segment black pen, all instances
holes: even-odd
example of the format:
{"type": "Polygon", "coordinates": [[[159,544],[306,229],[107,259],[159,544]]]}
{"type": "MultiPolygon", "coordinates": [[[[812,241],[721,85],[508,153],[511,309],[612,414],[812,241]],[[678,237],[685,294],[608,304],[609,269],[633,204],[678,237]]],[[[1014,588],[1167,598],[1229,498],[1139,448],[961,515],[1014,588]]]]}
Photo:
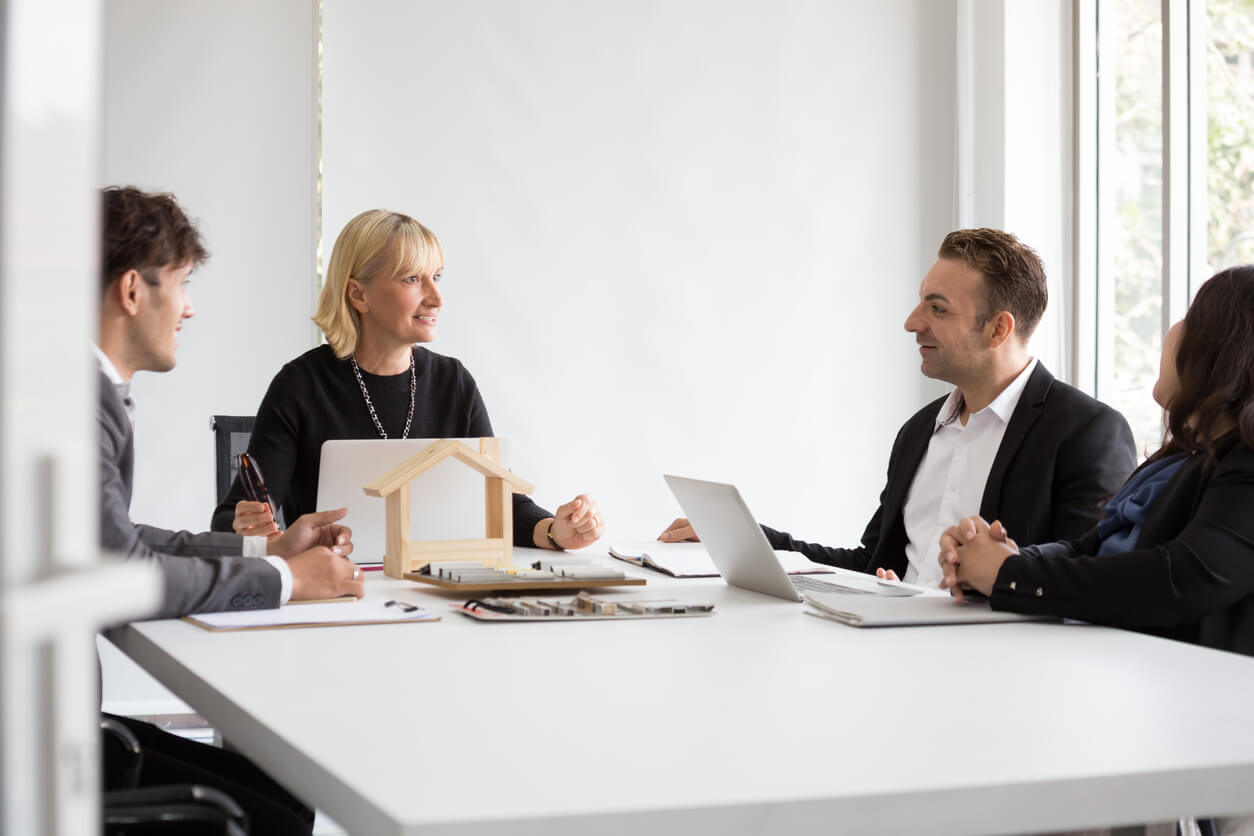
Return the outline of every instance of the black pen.
{"type": "Polygon", "coordinates": [[[278,514],[259,467],[254,458],[247,453],[240,453],[239,458],[239,472],[241,483],[245,493],[250,500],[256,502],[264,502],[269,506],[276,526],[278,514]]]}

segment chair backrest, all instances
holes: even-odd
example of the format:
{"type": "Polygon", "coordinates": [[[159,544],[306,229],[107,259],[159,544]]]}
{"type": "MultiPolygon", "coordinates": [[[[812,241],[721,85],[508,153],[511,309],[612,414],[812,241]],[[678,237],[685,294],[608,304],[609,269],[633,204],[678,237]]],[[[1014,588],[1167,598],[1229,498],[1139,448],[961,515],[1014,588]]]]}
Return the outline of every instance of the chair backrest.
{"type": "Polygon", "coordinates": [[[247,451],[255,420],[254,416],[213,415],[211,419],[211,428],[215,434],[216,494],[219,504],[225,499],[234,481],[239,469],[239,454],[247,451]]]}

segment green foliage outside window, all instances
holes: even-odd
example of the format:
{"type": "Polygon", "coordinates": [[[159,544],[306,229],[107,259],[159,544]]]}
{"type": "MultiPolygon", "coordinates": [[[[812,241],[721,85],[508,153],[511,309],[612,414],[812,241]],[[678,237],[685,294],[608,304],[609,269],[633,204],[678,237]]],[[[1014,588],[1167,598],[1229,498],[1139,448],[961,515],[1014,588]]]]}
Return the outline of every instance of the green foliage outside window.
{"type": "MultiPolygon", "coordinates": [[[[1099,72],[1114,73],[1113,148],[1107,149],[1100,163],[1099,188],[1113,190],[1114,229],[1101,229],[1099,247],[1112,247],[1107,260],[1113,272],[1098,279],[1114,282],[1114,387],[1102,396],[1127,416],[1142,451],[1156,448],[1162,436],[1162,415],[1149,396],[1158,371],[1162,331],[1162,25],[1160,0],[1114,0],[1105,19],[1113,26],[1112,55],[1099,56],[1099,72]]],[[[1217,270],[1234,264],[1254,262],[1254,0],[1208,0],[1205,66],[1207,77],[1207,207],[1190,209],[1192,222],[1206,222],[1206,275],[1192,277],[1195,286],[1217,270]]]]}

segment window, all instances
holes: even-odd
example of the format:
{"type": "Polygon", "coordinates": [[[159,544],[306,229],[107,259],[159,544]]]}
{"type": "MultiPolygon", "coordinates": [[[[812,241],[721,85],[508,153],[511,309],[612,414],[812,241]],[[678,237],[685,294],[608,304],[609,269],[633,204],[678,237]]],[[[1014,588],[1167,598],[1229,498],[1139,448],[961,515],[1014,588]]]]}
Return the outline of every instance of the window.
{"type": "Polygon", "coordinates": [[[1254,2],[1250,0],[1211,0],[1206,4],[1208,23],[1205,42],[1206,112],[1206,167],[1205,182],[1209,198],[1202,210],[1206,228],[1207,275],[1230,266],[1254,262],[1254,2]]]}
{"type": "Polygon", "coordinates": [[[1162,333],[1183,314],[1196,288],[1222,267],[1254,261],[1254,0],[1078,0],[1077,5],[1077,295],[1077,334],[1089,335],[1090,345],[1077,341],[1077,379],[1129,418],[1139,449],[1152,452],[1162,439],[1162,413],[1150,396],[1158,371],[1162,333]]]}

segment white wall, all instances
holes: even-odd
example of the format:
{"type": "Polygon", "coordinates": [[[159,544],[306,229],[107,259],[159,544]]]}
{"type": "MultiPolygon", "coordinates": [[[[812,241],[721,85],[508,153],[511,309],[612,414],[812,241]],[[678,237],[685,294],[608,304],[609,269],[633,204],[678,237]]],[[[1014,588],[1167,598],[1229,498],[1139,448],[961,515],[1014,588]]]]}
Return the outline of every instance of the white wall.
{"type": "Polygon", "coordinates": [[[139,373],[132,387],[138,405],[134,519],[173,528],[206,529],[215,503],[211,414],[253,414],[272,376],[284,361],[317,343],[316,331],[308,319],[316,289],[316,4],[308,0],[202,0],[174,3],[161,0],[112,0],[107,5],[103,182],[172,191],[198,223],[212,255],[208,264],[192,276],[191,297],[198,314],[183,329],[177,367],[167,374],[139,373]]]}
{"type": "Polygon", "coordinates": [[[760,518],[815,540],[855,542],[875,506],[895,430],[936,388],[924,385],[904,318],[916,301],[918,284],[953,216],[953,4],[932,2],[661,2],[401,2],[397,0],[325,0],[324,215],[327,246],[348,218],[365,208],[386,207],[412,214],[433,228],[446,245],[445,309],[435,350],[460,357],[480,382],[497,433],[514,441],[514,469],[538,485],[537,498],[551,508],[580,490],[596,495],[605,509],[611,540],[654,536],[678,510],[659,476],[664,472],[735,480],[760,518]]]}
{"type": "MultiPolygon", "coordinates": [[[[138,404],[134,519],[174,528],[206,530],[215,501],[211,413],[252,414],[279,365],[317,342],[316,332],[308,318],[316,288],[316,4],[310,0],[201,0],[172,3],[161,0],[111,0],[106,5],[103,183],[172,191],[199,224],[212,258],[193,278],[190,292],[197,314],[183,329],[177,367],[167,374],[137,374],[132,388],[138,404]]],[[[108,644],[102,643],[105,705],[116,712],[155,713],[179,710],[180,704],[108,644]]]]}

